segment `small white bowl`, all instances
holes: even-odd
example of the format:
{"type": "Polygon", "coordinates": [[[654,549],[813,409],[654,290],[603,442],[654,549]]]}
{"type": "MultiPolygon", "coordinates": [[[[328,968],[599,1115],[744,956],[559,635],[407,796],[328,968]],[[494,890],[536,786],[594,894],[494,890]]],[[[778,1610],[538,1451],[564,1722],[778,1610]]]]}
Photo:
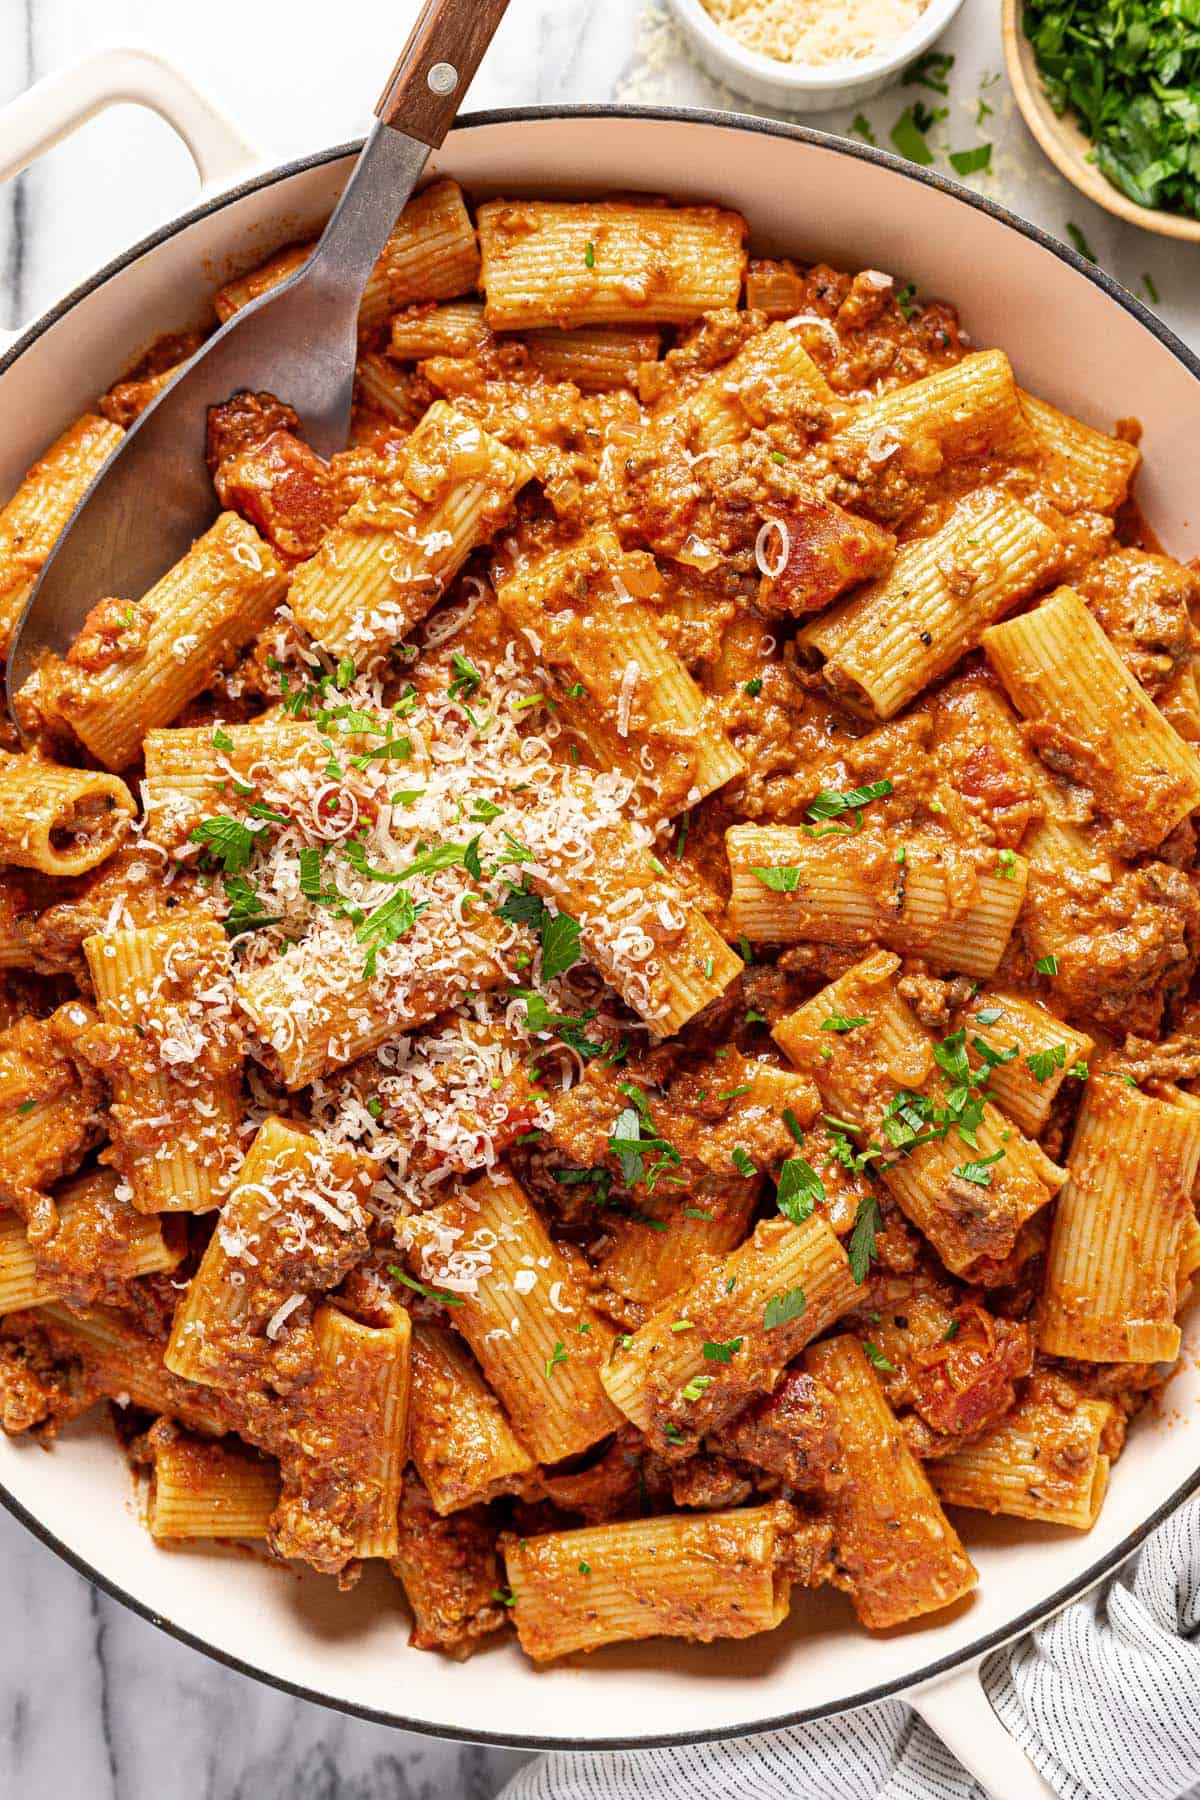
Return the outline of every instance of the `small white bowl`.
{"type": "Polygon", "coordinates": [[[783,62],[746,49],[716,23],[698,0],[670,0],[671,8],[704,68],[714,79],[772,109],[792,112],[817,113],[862,103],[889,86],[912,60],[924,52],[951,22],[963,0],[931,0],[912,29],[873,56],[831,63],[806,65],[783,62]]]}

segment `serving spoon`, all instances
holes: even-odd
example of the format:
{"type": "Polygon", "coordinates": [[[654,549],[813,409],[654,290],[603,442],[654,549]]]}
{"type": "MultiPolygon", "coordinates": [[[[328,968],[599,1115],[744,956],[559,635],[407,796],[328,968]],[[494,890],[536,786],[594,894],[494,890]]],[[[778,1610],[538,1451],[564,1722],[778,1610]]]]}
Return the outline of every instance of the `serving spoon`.
{"type": "Polygon", "coordinates": [[[47,559],[13,635],[6,677],[9,704],[47,652],[66,654],[94,603],[103,598],[140,598],[214,521],[220,508],[204,456],[208,409],[240,391],[269,392],[294,407],[311,448],[326,459],[347,444],[357,355],[357,317],[364,285],[429,156],[449,132],[461,99],[507,9],[508,0],[428,0],[380,98],[374,124],[330,220],[313,252],[292,275],[240,310],[201,347],[130,429],[89,486],[47,559]]]}

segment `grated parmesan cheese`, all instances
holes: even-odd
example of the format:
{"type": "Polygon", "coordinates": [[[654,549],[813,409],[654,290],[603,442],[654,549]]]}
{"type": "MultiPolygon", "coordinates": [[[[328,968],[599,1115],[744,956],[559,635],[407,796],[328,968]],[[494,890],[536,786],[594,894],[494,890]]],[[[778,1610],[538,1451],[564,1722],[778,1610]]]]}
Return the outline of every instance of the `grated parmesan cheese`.
{"type": "Polygon", "coordinates": [[[780,62],[798,65],[818,65],[862,59],[875,54],[910,31],[925,10],[926,0],[845,0],[833,7],[824,0],[700,0],[710,17],[744,48],[780,62]]]}

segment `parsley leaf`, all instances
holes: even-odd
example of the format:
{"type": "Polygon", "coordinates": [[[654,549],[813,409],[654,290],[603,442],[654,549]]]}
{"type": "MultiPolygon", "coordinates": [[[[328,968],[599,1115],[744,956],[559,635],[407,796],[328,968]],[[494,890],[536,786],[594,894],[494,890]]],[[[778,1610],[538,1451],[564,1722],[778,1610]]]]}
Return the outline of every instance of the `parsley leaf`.
{"type": "Polygon", "coordinates": [[[728,1364],[741,1347],[744,1340],[740,1337],[735,1337],[725,1341],[706,1341],[703,1346],[703,1355],[706,1360],[722,1364],[728,1364]]]}
{"type": "Polygon", "coordinates": [[[976,146],[969,150],[951,152],[949,158],[951,165],[961,177],[980,172],[991,172],[992,143],[988,142],[976,146]]]}
{"type": "Polygon", "coordinates": [[[426,1298],[450,1306],[460,1306],[466,1303],[462,1297],[432,1288],[415,1279],[399,1266],[388,1265],[388,1273],[403,1285],[426,1298]]]}
{"type": "Polygon", "coordinates": [[[883,1226],[882,1214],[878,1198],[873,1194],[867,1194],[859,1200],[848,1252],[851,1275],[856,1284],[861,1285],[866,1277],[875,1254],[876,1237],[883,1226]]]}
{"type": "Polygon", "coordinates": [[[236,874],[248,865],[259,835],[242,822],[227,816],[216,816],[204,820],[189,833],[189,841],[203,846],[206,862],[220,864],[226,874],[236,874]]]}
{"type": "Polygon", "coordinates": [[[885,1372],[895,1372],[895,1366],[878,1346],[870,1340],[862,1340],[862,1347],[870,1363],[878,1370],[885,1372]]]}
{"type": "Polygon", "coordinates": [[[800,872],[797,866],[783,866],[771,868],[752,867],[751,872],[765,887],[774,892],[790,893],[795,892],[799,884],[800,872]]]}
{"type": "Polygon", "coordinates": [[[948,75],[955,62],[955,56],[949,52],[929,51],[919,57],[905,69],[902,80],[905,85],[916,84],[926,87],[942,95],[949,95],[948,75]]]}
{"type": "Polygon", "coordinates": [[[887,797],[893,793],[893,783],[887,778],[850,791],[822,790],[806,810],[809,822],[801,827],[810,836],[853,835],[863,828],[862,808],[874,800],[887,797]],[[846,812],[854,812],[854,824],[830,825],[824,831],[813,829],[824,821],[837,819],[846,812]]]}
{"type": "Polygon", "coordinates": [[[782,1165],[777,1190],[777,1201],[780,1212],[794,1223],[799,1224],[811,1215],[815,1205],[824,1201],[826,1197],[824,1185],[812,1166],[804,1158],[790,1158],[782,1165]]]}
{"type": "Polygon", "coordinates": [[[805,1313],[807,1304],[805,1293],[802,1288],[797,1287],[771,1297],[766,1304],[763,1316],[763,1329],[769,1331],[799,1319],[805,1313]]]}
{"type": "Polygon", "coordinates": [[[563,912],[551,914],[545,911],[539,927],[542,943],[541,971],[543,980],[548,981],[572,968],[580,959],[581,926],[574,918],[563,912]]]}
{"type": "Polygon", "coordinates": [[[869,1020],[864,1016],[848,1017],[839,1013],[833,1013],[822,1022],[820,1029],[841,1034],[847,1033],[867,1024],[869,1020]]]}
{"type": "Polygon", "coordinates": [[[953,1174],[976,1186],[987,1187],[992,1183],[991,1166],[1003,1159],[1007,1152],[1001,1149],[992,1154],[954,1169],[953,1174]]]}
{"type": "Polygon", "coordinates": [[[1036,1081],[1041,1084],[1047,1081],[1056,1070],[1064,1068],[1066,1059],[1066,1043],[1060,1044],[1030,1053],[1025,1059],[1026,1065],[1036,1081]]]}

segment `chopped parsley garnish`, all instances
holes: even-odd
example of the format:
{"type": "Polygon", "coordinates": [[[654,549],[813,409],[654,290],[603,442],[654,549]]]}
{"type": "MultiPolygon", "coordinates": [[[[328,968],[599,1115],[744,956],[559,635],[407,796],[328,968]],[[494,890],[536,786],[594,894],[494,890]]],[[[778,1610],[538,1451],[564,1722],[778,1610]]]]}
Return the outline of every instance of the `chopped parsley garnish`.
{"type": "Polygon", "coordinates": [[[797,1320],[805,1314],[807,1303],[803,1288],[797,1287],[771,1297],[766,1303],[763,1316],[763,1329],[769,1331],[797,1320]]]}
{"type": "Polygon", "coordinates": [[[1041,1084],[1048,1080],[1055,1071],[1065,1067],[1066,1055],[1066,1044],[1060,1044],[1030,1053],[1025,1058],[1026,1065],[1036,1081],[1041,1084]]]}
{"type": "Polygon", "coordinates": [[[18,1106],[17,1111],[19,1115],[25,1115],[34,1109],[37,1103],[35,1099],[30,1099],[23,1102],[18,1106]]]}
{"type": "Polygon", "coordinates": [[[451,699],[458,698],[468,699],[474,695],[481,685],[483,677],[480,672],[469,659],[456,650],[452,655],[452,664],[454,676],[446,691],[451,699]]]}
{"type": "Polygon", "coordinates": [[[1058,975],[1059,967],[1057,956],[1053,953],[1036,960],[1035,967],[1037,972],[1049,976],[1058,975]]]}
{"type": "Polygon", "coordinates": [[[1000,849],[997,853],[995,873],[1007,879],[1016,879],[1016,853],[1010,849],[1000,849]]]}
{"type": "Polygon", "coordinates": [[[1089,1066],[1085,1060],[1079,1059],[1072,1066],[1068,1072],[1069,1076],[1080,1081],[1089,1080],[1090,1072],[1089,1066]]]}
{"type": "Polygon", "coordinates": [[[415,904],[407,890],[401,889],[386,900],[356,927],[355,935],[358,942],[367,947],[368,953],[364,963],[363,978],[370,981],[376,975],[378,952],[400,939],[411,929],[419,913],[429,903],[415,904]]]}
{"type": "Polygon", "coordinates": [[[595,247],[593,242],[589,240],[586,245],[584,258],[585,264],[589,269],[594,268],[596,259],[595,247]]]}
{"type": "Polygon", "coordinates": [[[205,865],[219,864],[226,875],[236,874],[248,865],[259,835],[242,822],[227,816],[216,816],[204,820],[189,833],[189,841],[203,846],[205,865]]]}
{"type": "Polygon", "coordinates": [[[231,752],[235,749],[234,741],[222,728],[218,727],[214,730],[211,741],[213,748],[223,752],[231,752]]]}
{"type": "Polygon", "coordinates": [[[751,873],[766,887],[773,892],[790,893],[796,891],[799,885],[800,873],[798,867],[791,865],[771,868],[752,867],[751,873]]]}
{"type": "Polygon", "coordinates": [[[891,780],[884,779],[850,791],[822,790],[807,809],[808,823],[801,827],[810,836],[817,838],[833,835],[853,835],[862,829],[863,822],[862,809],[872,801],[889,796],[894,791],[891,780]],[[836,819],[846,812],[854,812],[854,824],[828,825],[822,831],[815,828],[823,822],[836,819]]]}
{"type": "Polygon", "coordinates": [[[551,1378],[556,1367],[568,1360],[569,1354],[562,1341],[557,1340],[552,1353],[545,1365],[545,1373],[547,1381],[551,1378]]]}
{"type": "Polygon", "coordinates": [[[1138,1081],[1128,1073],[1121,1072],[1119,1078],[1131,1088],[1136,1090],[1139,1085],[1138,1081]]]}
{"type": "Polygon", "coordinates": [[[535,930],[541,938],[542,948],[541,974],[544,980],[549,981],[573,967],[580,959],[581,926],[568,913],[551,911],[538,895],[524,888],[512,887],[498,908],[498,915],[509,923],[526,925],[535,930]]]}
{"type": "Polygon", "coordinates": [[[863,1339],[862,1344],[863,1350],[871,1364],[878,1370],[884,1372],[895,1372],[895,1366],[888,1358],[879,1346],[870,1340],[863,1339]]]}
{"type": "Polygon", "coordinates": [[[976,1023],[985,1027],[992,1025],[1004,1016],[1003,1009],[995,1006],[989,1006],[979,1011],[975,1016],[976,1023]]]}
{"type": "Polygon", "coordinates": [[[685,810],[682,814],[680,819],[674,851],[675,859],[680,860],[683,856],[690,828],[691,816],[689,811],[685,810]]]}
{"type": "Polygon", "coordinates": [[[491,1591],[490,1599],[507,1607],[513,1607],[517,1604],[516,1597],[512,1592],[511,1588],[497,1589],[491,1591]]]}
{"type": "Polygon", "coordinates": [[[685,1206],[682,1210],[685,1217],[701,1221],[711,1222],[714,1217],[714,1213],[698,1208],[685,1206]]]}
{"type": "Polygon", "coordinates": [[[580,959],[581,926],[574,918],[563,912],[547,913],[539,926],[542,943],[541,970],[543,980],[549,981],[573,967],[580,959]]]}
{"type": "Polygon", "coordinates": [[[344,691],[355,680],[357,671],[354,659],[350,657],[343,657],[338,663],[334,680],[335,687],[340,691],[344,691]]]}
{"type": "Polygon", "coordinates": [[[777,1201],[780,1212],[794,1223],[799,1224],[811,1215],[815,1205],[824,1201],[826,1196],[822,1181],[810,1164],[803,1158],[790,1158],[782,1165],[777,1188],[777,1201]]]}
{"type": "Polygon", "coordinates": [[[793,1110],[789,1107],[783,1109],[781,1116],[786,1127],[793,1138],[799,1145],[804,1143],[804,1133],[793,1110]]]}
{"type": "Polygon", "coordinates": [[[695,1322],[688,1319],[680,1319],[673,1322],[670,1327],[672,1332],[678,1334],[695,1329],[695,1322]]]}
{"type": "Polygon", "coordinates": [[[895,294],[896,303],[906,321],[910,321],[914,314],[919,309],[915,303],[915,286],[909,282],[895,294]]]}
{"type": "Polygon", "coordinates": [[[761,677],[753,677],[744,684],[743,691],[748,697],[755,697],[762,691],[763,681],[761,677]]]}
{"type": "Polygon", "coordinates": [[[848,1017],[844,1014],[834,1013],[823,1019],[820,1030],[845,1034],[867,1024],[869,1020],[864,1016],[848,1017]]]}
{"type": "Polygon", "coordinates": [[[700,1399],[706,1390],[712,1383],[715,1377],[703,1375],[696,1375],[681,1389],[683,1399],[690,1402],[694,1402],[700,1399]]]}
{"type": "Polygon", "coordinates": [[[244,875],[225,875],[223,879],[224,892],[229,909],[223,922],[225,933],[231,940],[250,932],[268,927],[281,922],[281,915],[269,915],[254,885],[244,875]]]}
{"type": "Polygon", "coordinates": [[[735,1167],[744,1178],[750,1178],[758,1174],[758,1170],[753,1160],[745,1149],[740,1145],[736,1145],[731,1153],[731,1159],[735,1167]]]}
{"type": "Polygon", "coordinates": [[[685,1441],[684,1435],[678,1426],[671,1424],[664,1426],[664,1438],[670,1443],[676,1445],[683,1445],[685,1441]]]}
{"type": "Polygon", "coordinates": [[[876,1237],[883,1227],[882,1213],[878,1199],[874,1194],[866,1194],[859,1200],[848,1252],[851,1275],[856,1284],[861,1285],[866,1278],[871,1262],[875,1256],[876,1237]]]}
{"type": "Polygon", "coordinates": [[[579,1573],[586,1575],[591,1574],[591,1568],[589,1563],[585,1561],[579,1561],[578,1568],[579,1573]]]}
{"type": "Polygon", "coordinates": [[[398,1266],[388,1265],[388,1272],[403,1285],[429,1300],[450,1306],[460,1306],[466,1303],[463,1298],[428,1286],[417,1280],[398,1266]]]}
{"type": "Polygon", "coordinates": [[[740,1349],[744,1340],[740,1337],[735,1337],[725,1341],[706,1341],[703,1346],[703,1355],[706,1360],[722,1364],[728,1364],[740,1349]]]}
{"type": "Polygon", "coordinates": [[[608,1141],[610,1152],[618,1162],[624,1182],[629,1187],[643,1181],[648,1193],[653,1193],[657,1177],[670,1166],[678,1166],[682,1160],[678,1151],[659,1135],[654,1125],[648,1101],[641,1089],[631,1082],[619,1083],[619,1091],[631,1101],[619,1114],[608,1141]],[[645,1158],[652,1153],[657,1153],[657,1159],[647,1168],[645,1158]]]}
{"type": "Polygon", "coordinates": [[[992,1154],[955,1168],[954,1175],[976,1186],[987,1187],[992,1183],[991,1167],[1003,1159],[1007,1152],[1001,1149],[992,1154]]]}
{"type": "Polygon", "coordinates": [[[952,1319],[944,1334],[942,1342],[952,1342],[957,1336],[961,1328],[961,1321],[958,1319],[952,1319]]]}

